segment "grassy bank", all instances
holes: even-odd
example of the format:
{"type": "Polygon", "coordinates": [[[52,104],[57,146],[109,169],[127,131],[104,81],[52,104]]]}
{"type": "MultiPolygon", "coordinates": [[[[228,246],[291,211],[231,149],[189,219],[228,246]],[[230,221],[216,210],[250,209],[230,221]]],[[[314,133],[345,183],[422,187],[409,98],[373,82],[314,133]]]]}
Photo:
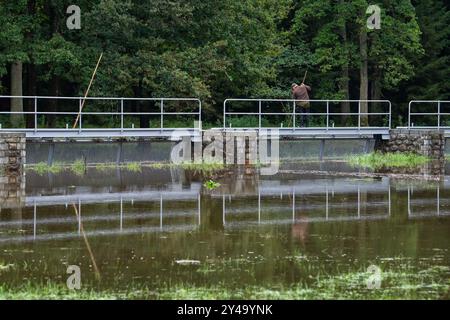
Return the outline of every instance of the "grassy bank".
{"type": "Polygon", "coordinates": [[[401,168],[399,167],[407,168],[416,167],[426,163],[430,161],[430,159],[424,156],[411,153],[383,153],[375,152],[370,154],[360,155],[354,155],[346,157],[346,160],[350,165],[355,166],[376,169],[394,167],[401,168]]]}

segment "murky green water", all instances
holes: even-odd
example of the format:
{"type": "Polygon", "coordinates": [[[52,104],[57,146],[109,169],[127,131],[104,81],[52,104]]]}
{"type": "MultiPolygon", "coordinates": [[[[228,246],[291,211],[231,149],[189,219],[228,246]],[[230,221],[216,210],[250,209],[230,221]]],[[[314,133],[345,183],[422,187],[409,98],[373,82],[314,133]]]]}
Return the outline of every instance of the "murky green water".
{"type": "MultiPolygon", "coordinates": [[[[450,181],[431,182],[382,178],[329,177],[285,172],[274,176],[257,176],[249,172],[220,179],[221,187],[208,191],[199,180],[181,170],[172,169],[160,170],[143,168],[142,172],[129,172],[117,170],[103,171],[90,170],[86,176],[77,176],[69,172],[41,176],[31,172],[26,175],[25,196],[19,206],[3,202],[0,213],[0,285],[3,296],[35,286],[39,297],[39,288],[60,287],[66,290],[67,265],[77,265],[81,268],[82,290],[122,293],[124,297],[151,298],[215,297],[262,298],[384,298],[448,298],[450,271],[450,181]],[[381,270],[380,288],[368,289],[368,280],[371,275],[365,271],[373,264],[381,270]]],[[[332,169],[337,164],[328,164],[332,169]]]]}

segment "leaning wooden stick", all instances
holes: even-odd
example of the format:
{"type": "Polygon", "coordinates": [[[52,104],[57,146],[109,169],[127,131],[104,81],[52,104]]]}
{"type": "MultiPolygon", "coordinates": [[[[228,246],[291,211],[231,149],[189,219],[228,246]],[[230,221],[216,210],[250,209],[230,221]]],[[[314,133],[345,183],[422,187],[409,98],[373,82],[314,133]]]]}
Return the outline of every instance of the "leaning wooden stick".
{"type": "Polygon", "coordinates": [[[84,96],[84,98],[80,107],[80,109],[76,119],[73,126],[73,130],[76,127],[78,122],[81,115],[81,112],[83,108],[88,94],[96,73],[101,60],[103,55],[103,52],[102,52],[99,58],[96,66],[94,70],[89,84],[84,96]]]}
{"type": "Polygon", "coordinates": [[[304,76],[302,83],[303,85],[304,83],[305,82],[308,70],[306,70],[304,76]]]}

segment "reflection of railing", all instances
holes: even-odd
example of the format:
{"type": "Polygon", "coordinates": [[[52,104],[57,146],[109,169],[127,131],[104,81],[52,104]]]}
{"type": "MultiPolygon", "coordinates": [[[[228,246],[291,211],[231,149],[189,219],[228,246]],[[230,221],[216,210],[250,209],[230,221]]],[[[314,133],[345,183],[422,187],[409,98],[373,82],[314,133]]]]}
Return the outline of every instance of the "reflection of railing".
{"type": "MultiPolygon", "coordinates": [[[[371,193],[383,196],[387,196],[387,200],[380,205],[375,205],[367,201],[362,200],[362,192],[360,186],[356,186],[356,192],[357,200],[353,203],[346,203],[345,209],[350,210],[356,209],[353,214],[341,216],[332,215],[333,208],[338,208],[342,209],[342,205],[334,205],[330,204],[330,194],[341,191],[331,186],[325,186],[322,194],[325,200],[321,208],[317,208],[317,205],[310,204],[301,206],[302,212],[306,216],[298,217],[297,213],[296,196],[317,195],[317,190],[309,193],[298,192],[294,185],[289,192],[279,193],[281,197],[289,197],[291,203],[277,206],[272,200],[270,205],[264,209],[279,212],[287,212],[288,209],[292,214],[290,218],[274,219],[262,219],[262,212],[263,210],[261,200],[262,196],[273,196],[274,194],[270,192],[262,192],[258,189],[257,200],[257,211],[253,210],[248,213],[255,213],[255,219],[257,214],[257,224],[272,224],[295,223],[304,222],[308,223],[317,222],[347,221],[362,220],[372,220],[388,218],[391,214],[391,193],[389,185],[385,193],[381,192],[371,193]],[[387,212],[384,214],[361,214],[361,206],[367,204],[372,208],[376,207],[387,212]],[[318,209],[323,212],[324,216],[307,216],[309,212],[318,209]]],[[[236,226],[249,223],[246,219],[245,223],[227,221],[227,215],[231,215],[235,212],[226,205],[227,199],[231,204],[232,196],[222,195],[223,211],[223,225],[236,226]]],[[[239,210],[235,215],[242,215],[246,210],[239,210]]],[[[348,190],[345,194],[348,196],[348,190]]],[[[239,196],[234,197],[239,199],[239,196]]]]}
{"type": "MultiPolygon", "coordinates": [[[[434,216],[450,216],[450,208],[446,209],[443,208],[441,196],[441,189],[439,185],[437,185],[435,190],[436,198],[430,198],[428,194],[426,199],[414,197],[414,189],[412,186],[408,186],[407,192],[408,196],[408,218],[420,218],[434,216]],[[415,211],[414,208],[419,206],[420,210],[415,211]]],[[[450,202],[448,198],[445,198],[444,201],[447,200],[445,204],[450,207],[450,202]]]]}
{"type": "MultiPolygon", "coordinates": [[[[102,132],[116,135],[137,134],[144,132],[148,135],[153,132],[158,133],[188,128],[194,128],[194,120],[201,121],[201,100],[194,98],[125,98],[103,97],[86,97],[86,105],[82,109],[83,97],[62,97],[40,96],[0,96],[0,105],[6,99],[11,101],[15,99],[28,100],[32,102],[33,107],[33,111],[0,111],[0,115],[8,115],[11,117],[23,117],[27,115],[32,115],[33,125],[29,128],[18,128],[14,127],[8,128],[1,124],[0,129],[6,129],[9,131],[18,131],[36,135],[44,133],[51,134],[55,136],[72,136],[75,134],[89,136],[96,134],[100,136],[102,132]],[[51,100],[56,101],[66,101],[75,102],[74,107],[75,111],[42,111],[42,101],[46,101],[47,105],[51,100]],[[155,123],[158,125],[152,127],[138,128],[132,123],[130,128],[125,125],[125,118],[130,117],[136,117],[140,118],[145,116],[150,117],[156,117],[155,123]],[[172,128],[164,125],[165,117],[190,116],[194,117],[191,123],[184,126],[186,128],[172,128]],[[154,112],[142,111],[137,111],[133,112],[125,111],[125,103],[152,103],[159,104],[158,110],[154,112]],[[196,110],[191,112],[174,112],[165,110],[165,103],[194,103],[196,110]],[[116,125],[112,126],[108,124],[101,126],[95,121],[89,124],[89,128],[84,126],[84,119],[88,116],[96,116],[107,117],[116,118],[116,125]],[[64,120],[65,127],[53,128],[44,127],[39,125],[40,116],[45,116],[58,117],[60,121],[64,120]],[[89,102],[115,104],[114,108],[119,111],[86,111],[89,107],[89,102]],[[79,114],[79,120],[76,128],[72,128],[73,123],[79,114]],[[66,118],[70,118],[69,122],[66,118]]],[[[152,107],[147,104],[146,108],[152,107]]],[[[142,110],[142,105],[138,107],[142,110]]]]}
{"type": "MultiPolygon", "coordinates": [[[[190,190],[143,191],[139,192],[87,194],[40,196],[28,196],[18,218],[7,221],[0,219],[0,243],[64,239],[78,237],[82,231],[82,224],[86,235],[91,237],[127,234],[197,230],[201,223],[201,190],[198,184],[193,184],[190,190]],[[94,209],[96,204],[108,204],[108,211],[101,213],[94,209]],[[11,236],[11,232],[3,232],[7,228],[20,229],[23,234],[19,236],[11,236]],[[135,209],[134,203],[140,205],[135,209]],[[111,224],[116,226],[107,228],[111,224]]],[[[342,222],[387,219],[391,216],[391,189],[388,178],[381,181],[356,181],[351,179],[333,181],[318,181],[314,184],[307,180],[297,184],[277,185],[276,181],[260,181],[259,187],[251,192],[231,195],[227,193],[212,194],[212,201],[222,200],[222,217],[214,215],[214,219],[222,219],[223,225],[228,228],[243,227],[254,225],[311,223],[322,222],[342,222]]],[[[420,188],[416,191],[410,184],[407,189],[397,188],[397,192],[405,195],[398,201],[407,202],[408,217],[412,219],[450,216],[450,189],[437,185],[434,189],[420,188]]],[[[12,214],[14,208],[10,208],[12,214]]]]}
{"type": "Polygon", "coordinates": [[[420,100],[414,100],[409,102],[408,109],[408,128],[417,128],[421,129],[434,128],[450,129],[450,125],[444,124],[442,126],[441,121],[443,116],[450,116],[450,112],[441,112],[442,105],[446,104],[450,104],[450,101],[442,101],[420,100]],[[415,125],[411,118],[412,117],[416,117],[414,118],[420,117],[422,121],[427,120],[423,118],[431,116],[435,118],[436,122],[429,125],[418,125],[420,126],[415,125]],[[416,105],[433,105],[437,108],[435,112],[413,112],[412,108],[416,105]]]}
{"type": "MultiPolygon", "coordinates": [[[[195,204],[195,208],[190,209],[185,206],[180,209],[165,209],[165,204],[171,201],[180,202],[179,198],[166,199],[165,193],[159,193],[157,198],[153,193],[151,199],[146,199],[139,196],[134,199],[127,196],[116,199],[104,200],[109,203],[117,203],[119,206],[117,214],[99,214],[83,216],[82,200],[74,201],[66,202],[65,206],[68,211],[76,208],[77,214],[52,217],[39,218],[38,206],[54,205],[61,202],[57,200],[40,202],[35,198],[31,204],[27,200],[27,206],[33,208],[33,217],[30,219],[22,219],[4,222],[0,222],[0,227],[19,227],[32,226],[32,235],[28,235],[8,237],[0,237],[0,243],[20,241],[54,240],[71,238],[80,236],[83,224],[99,222],[117,222],[117,228],[111,229],[104,229],[100,228],[92,230],[84,226],[84,233],[88,236],[103,236],[123,234],[131,234],[149,232],[166,232],[188,230],[195,230],[200,224],[201,219],[200,204],[200,194],[192,195],[185,195],[182,200],[191,202],[195,204]],[[150,210],[140,211],[137,213],[127,212],[124,208],[125,203],[135,204],[134,201],[139,202],[158,204],[159,209],[158,212],[150,210]],[[78,231],[39,234],[38,230],[38,226],[52,227],[57,226],[68,226],[77,225],[78,231]],[[154,223],[136,227],[137,226],[126,227],[125,222],[131,223],[144,220],[143,219],[158,221],[157,225],[154,223]],[[179,218],[193,218],[196,222],[192,224],[179,224],[173,223],[173,220],[179,218]],[[165,224],[163,219],[170,219],[171,223],[165,224]]],[[[92,202],[92,199],[87,199],[86,205],[92,203],[100,203],[98,202],[92,202]]]]}
{"type": "MultiPolygon", "coordinates": [[[[284,126],[284,129],[289,129],[302,131],[314,129],[322,129],[327,131],[331,130],[346,129],[368,130],[373,129],[390,129],[391,125],[391,102],[387,100],[308,100],[311,106],[308,110],[314,109],[314,106],[320,103],[325,103],[326,107],[325,112],[313,112],[301,113],[297,112],[296,102],[302,102],[305,100],[281,99],[225,99],[223,108],[224,128],[227,129],[227,116],[239,115],[240,116],[258,116],[258,124],[257,128],[261,129],[268,126],[262,126],[262,120],[264,116],[287,116],[292,117],[291,126],[284,126]],[[297,125],[297,117],[303,115],[313,117],[321,116],[325,117],[325,125],[313,128],[299,128],[297,125]],[[232,102],[244,102],[257,103],[258,108],[258,112],[234,112],[227,110],[227,106],[232,102]],[[357,116],[357,124],[349,127],[335,127],[330,121],[330,116],[347,117],[357,116]],[[262,103],[286,103],[292,105],[290,112],[263,112],[262,107],[262,103]],[[330,104],[339,104],[342,103],[358,103],[358,112],[330,112],[330,104]],[[362,125],[362,118],[371,116],[380,116],[384,117],[385,124],[378,126],[362,125]],[[369,112],[370,104],[384,104],[388,106],[388,111],[382,112],[369,112]],[[363,112],[361,106],[367,104],[367,112],[363,112]]],[[[281,124],[274,126],[280,128],[281,124]]]]}

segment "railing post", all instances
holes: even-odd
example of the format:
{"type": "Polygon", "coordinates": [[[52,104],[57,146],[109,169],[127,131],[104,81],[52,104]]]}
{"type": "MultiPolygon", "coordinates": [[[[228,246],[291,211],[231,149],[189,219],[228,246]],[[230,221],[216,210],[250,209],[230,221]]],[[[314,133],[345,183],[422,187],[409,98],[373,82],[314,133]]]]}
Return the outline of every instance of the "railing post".
{"type": "Polygon", "coordinates": [[[163,107],[164,109],[163,103],[163,99],[161,99],[160,104],[160,130],[162,133],[163,129],[163,120],[164,122],[163,115],[163,107]]]}
{"type": "Polygon", "coordinates": [[[121,133],[123,133],[124,127],[124,117],[123,119],[124,105],[123,98],[121,98],[121,112],[120,116],[121,128],[121,133]]]}
{"type": "Polygon", "coordinates": [[[438,103],[438,129],[440,129],[440,118],[441,114],[440,101],[436,102],[438,103]]]}
{"type": "Polygon", "coordinates": [[[296,101],[294,101],[293,104],[293,131],[297,130],[296,129],[296,101]]]}
{"type": "Polygon", "coordinates": [[[223,107],[223,128],[226,129],[226,104],[227,100],[224,100],[223,107]]]}
{"type": "Polygon", "coordinates": [[[36,134],[38,125],[37,112],[37,96],[35,96],[34,99],[34,131],[36,134]]]}
{"type": "Polygon", "coordinates": [[[199,117],[198,115],[199,126],[198,128],[201,132],[202,128],[202,116],[201,118],[202,109],[201,100],[198,100],[199,104],[199,117]]]}
{"type": "Polygon", "coordinates": [[[392,115],[392,106],[390,100],[389,103],[389,129],[391,129],[392,121],[392,117],[391,119],[392,115]]]}
{"type": "Polygon", "coordinates": [[[81,133],[82,129],[82,101],[80,97],[79,100],[79,115],[80,113],[79,122],[79,133],[81,133]]]}
{"type": "Polygon", "coordinates": [[[329,100],[327,100],[326,103],[326,114],[327,112],[326,117],[326,129],[328,132],[329,126],[329,100]]]}
{"type": "Polygon", "coordinates": [[[262,111],[261,100],[258,101],[259,105],[259,114],[258,112],[259,118],[259,122],[257,123],[259,123],[258,127],[260,131],[261,129],[261,113],[262,111]]]}
{"type": "Polygon", "coordinates": [[[360,124],[361,117],[360,119],[361,113],[361,100],[358,100],[358,132],[360,129],[361,122],[360,124]]]}
{"type": "Polygon", "coordinates": [[[412,101],[410,101],[408,105],[408,129],[412,128],[411,127],[411,105],[412,101]]]}

